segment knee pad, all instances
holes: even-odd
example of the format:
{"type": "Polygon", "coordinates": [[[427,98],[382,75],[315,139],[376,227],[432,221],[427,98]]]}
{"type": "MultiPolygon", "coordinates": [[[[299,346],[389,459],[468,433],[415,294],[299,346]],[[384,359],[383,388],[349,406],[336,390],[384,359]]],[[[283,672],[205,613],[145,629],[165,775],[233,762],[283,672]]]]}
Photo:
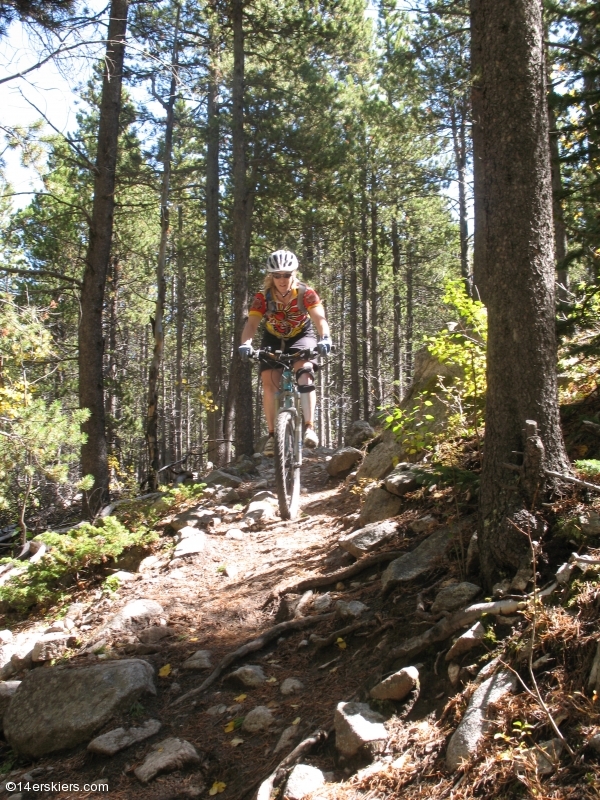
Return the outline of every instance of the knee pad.
{"type": "Polygon", "coordinates": [[[299,369],[296,373],[296,379],[298,390],[301,394],[310,392],[315,390],[314,381],[314,369],[311,363],[308,367],[303,367],[299,369]],[[308,375],[312,379],[312,383],[300,385],[299,379],[302,375],[308,375]]]}
{"type": "Polygon", "coordinates": [[[310,384],[306,385],[298,385],[298,392],[301,394],[309,393],[315,391],[316,388],[314,384],[310,384]]]}

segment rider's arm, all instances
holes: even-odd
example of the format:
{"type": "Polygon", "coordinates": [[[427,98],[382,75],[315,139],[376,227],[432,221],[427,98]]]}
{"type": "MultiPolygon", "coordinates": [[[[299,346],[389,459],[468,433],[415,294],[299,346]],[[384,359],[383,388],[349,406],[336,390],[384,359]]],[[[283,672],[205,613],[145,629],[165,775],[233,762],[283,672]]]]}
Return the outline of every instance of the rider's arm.
{"type": "Polygon", "coordinates": [[[320,302],[318,305],[314,306],[308,310],[310,317],[314,324],[318,334],[321,337],[330,335],[330,330],[325,315],[323,306],[320,302]]]}
{"type": "Polygon", "coordinates": [[[260,316],[252,314],[248,317],[241,336],[241,344],[245,345],[246,344],[250,345],[258,329],[261,320],[260,316]]]}

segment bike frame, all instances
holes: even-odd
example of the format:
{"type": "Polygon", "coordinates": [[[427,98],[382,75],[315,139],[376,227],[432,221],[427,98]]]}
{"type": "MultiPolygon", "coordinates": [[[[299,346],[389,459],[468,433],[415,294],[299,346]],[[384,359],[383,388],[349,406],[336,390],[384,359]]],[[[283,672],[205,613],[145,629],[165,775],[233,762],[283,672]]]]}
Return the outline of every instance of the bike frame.
{"type": "Polygon", "coordinates": [[[291,365],[285,365],[282,372],[280,380],[280,389],[276,396],[277,401],[276,412],[276,417],[281,413],[293,413],[296,420],[294,442],[294,466],[299,467],[302,463],[302,426],[303,417],[301,403],[300,394],[294,381],[294,375],[291,365]]]}

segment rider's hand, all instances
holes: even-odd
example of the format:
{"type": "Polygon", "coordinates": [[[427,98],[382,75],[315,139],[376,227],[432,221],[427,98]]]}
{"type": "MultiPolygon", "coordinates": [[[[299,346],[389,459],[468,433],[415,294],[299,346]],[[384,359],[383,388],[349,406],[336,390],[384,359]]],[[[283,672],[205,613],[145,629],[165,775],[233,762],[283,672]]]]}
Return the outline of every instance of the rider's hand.
{"type": "Polygon", "coordinates": [[[250,358],[254,352],[252,346],[249,344],[244,344],[238,347],[238,352],[243,362],[247,362],[250,358]]]}
{"type": "Polygon", "coordinates": [[[322,356],[327,356],[331,351],[331,341],[330,336],[326,335],[321,337],[317,345],[318,354],[322,356]]]}

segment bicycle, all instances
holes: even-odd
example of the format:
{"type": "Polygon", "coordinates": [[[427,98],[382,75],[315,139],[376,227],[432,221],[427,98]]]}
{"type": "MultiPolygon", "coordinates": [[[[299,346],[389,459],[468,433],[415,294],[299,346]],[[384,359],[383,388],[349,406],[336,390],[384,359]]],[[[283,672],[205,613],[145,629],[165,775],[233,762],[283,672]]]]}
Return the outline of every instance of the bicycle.
{"type": "Polygon", "coordinates": [[[300,469],[302,462],[303,418],[300,395],[294,380],[292,364],[300,358],[312,360],[319,352],[314,348],[291,353],[274,352],[268,349],[255,351],[252,357],[258,361],[262,360],[282,368],[279,391],[277,397],[277,407],[274,433],[275,445],[274,457],[276,490],[281,519],[295,519],[298,513],[300,494],[300,469]]]}

